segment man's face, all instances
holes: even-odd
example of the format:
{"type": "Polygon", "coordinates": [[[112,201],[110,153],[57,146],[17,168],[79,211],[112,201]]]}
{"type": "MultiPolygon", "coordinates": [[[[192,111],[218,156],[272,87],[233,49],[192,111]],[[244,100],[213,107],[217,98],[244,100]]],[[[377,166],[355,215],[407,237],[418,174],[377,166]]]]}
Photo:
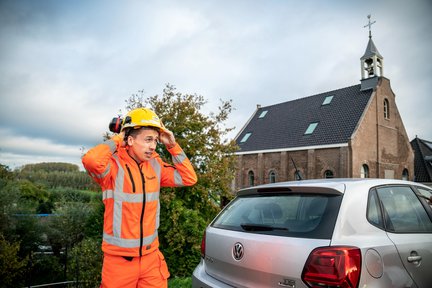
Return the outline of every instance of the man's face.
{"type": "Polygon", "coordinates": [[[150,160],[156,148],[157,144],[159,140],[159,134],[156,130],[150,129],[141,129],[135,137],[129,136],[127,140],[129,148],[128,153],[133,158],[139,163],[150,160]]]}

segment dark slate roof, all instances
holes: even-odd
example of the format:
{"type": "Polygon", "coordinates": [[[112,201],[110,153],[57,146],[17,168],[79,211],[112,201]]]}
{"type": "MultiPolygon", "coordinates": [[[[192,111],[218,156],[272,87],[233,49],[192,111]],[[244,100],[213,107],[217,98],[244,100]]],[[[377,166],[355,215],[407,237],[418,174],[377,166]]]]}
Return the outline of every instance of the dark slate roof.
{"type": "Polygon", "coordinates": [[[238,136],[236,138],[236,142],[240,149],[238,152],[248,152],[260,150],[283,149],[299,147],[348,143],[365,109],[373,91],[372,89],[360,91],[361,84],[352,86],[307,97],[295,100],[260,108],[256,110],[254,114],[238,136]],[[310,123],[319,122],[314,132],[308,136],[304,134],[310,123]],[[330,104],[326,105],[322,105],[325,98],[332,95],[334,96],[330,104]],[[252,133],[246,142],[240,143],[245,134],[252,133]],[[268,111],[264,118],[259,118],[260,114],[264,111],[268,111]]]}
{"type": "Polygon", "coordinates": [[[414,151],[415,158],[414,159],[414,166],[415,182],[432,182],[432,142],[421,139],[417,137],[410,142],[412,147],[414,151]]]}

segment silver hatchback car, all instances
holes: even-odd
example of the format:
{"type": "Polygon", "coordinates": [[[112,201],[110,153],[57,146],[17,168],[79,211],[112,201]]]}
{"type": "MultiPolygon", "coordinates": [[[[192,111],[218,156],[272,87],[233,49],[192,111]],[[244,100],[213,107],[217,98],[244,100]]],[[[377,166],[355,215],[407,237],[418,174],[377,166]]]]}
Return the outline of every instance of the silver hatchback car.
{"type": "Polygon", "coordinates": [[[432,214],[431,201],[432,189],[418,183],[384,179],[321,179],[269,184],[240,190],[234,199],[219,214],[206,229],[202,242],[202,259],[192,274],[192,287],[285,287],[292,288],[315,287],[412,287],[425,288],[432,287],[432,214]]]}

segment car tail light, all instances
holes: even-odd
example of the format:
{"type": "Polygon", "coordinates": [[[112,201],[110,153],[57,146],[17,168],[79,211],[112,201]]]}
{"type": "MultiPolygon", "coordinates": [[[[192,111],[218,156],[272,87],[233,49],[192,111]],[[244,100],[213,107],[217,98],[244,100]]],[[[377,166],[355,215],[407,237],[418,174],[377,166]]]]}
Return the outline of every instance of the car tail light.
{"type": "Polygon", "coordinates": [[[205,258],[205,254],[206,238],[206,231],[204,231],[201,243],[201,257],[204,258],[205,258]]]}
{"type": "Polygon", "coordinates": [[[361,270],[361,250],[355,247],[339,247],[322,247],[314,249],[310,254],[303,269],[302,276],[302,280],[310,287],[330,287],[353,288],[358,287],[361,270]]]}

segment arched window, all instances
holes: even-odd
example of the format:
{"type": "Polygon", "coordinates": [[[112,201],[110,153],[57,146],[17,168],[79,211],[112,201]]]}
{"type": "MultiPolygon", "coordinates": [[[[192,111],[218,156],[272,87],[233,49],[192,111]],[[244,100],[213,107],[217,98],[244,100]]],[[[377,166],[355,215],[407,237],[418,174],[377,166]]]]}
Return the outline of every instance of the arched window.
{"type": "Polygon", "coordinates": [[[274,171],[270,171],[269,176],[269,183],[275,183],[276,181],[276,173],[274,171]]]}
{"type": "Polygon", "coordinates": [[[368,165],[364,164],[361,167],[361,172],[360,177],[363,178],[369,178],[369,170],[368,165]]]}
{"type": "Polygon", "coordinates": [[[385,119],[389,119],[390,117],[389,105],[389,101],[386,99],[384,99],[384,117],[385,119]]]}
{"type": "Polygon", "coordinates": [[[333,171],[329,170],[326,170],[324,173],[324,178],[334,178],[334,175],[333,171]]]}
{"type": "Polygon", "coordinates": [[[249,171],[248,174],[249,187],[250,186],[254,186],[254,182],[255,178],[254,180],[254,175],[253,171],[249,171]]]}
{"type": "Polygon", "coordinates": [[[402,173],[402,180],[409,180],[409,174],[408,169],[405,168],[402,173]]]}

